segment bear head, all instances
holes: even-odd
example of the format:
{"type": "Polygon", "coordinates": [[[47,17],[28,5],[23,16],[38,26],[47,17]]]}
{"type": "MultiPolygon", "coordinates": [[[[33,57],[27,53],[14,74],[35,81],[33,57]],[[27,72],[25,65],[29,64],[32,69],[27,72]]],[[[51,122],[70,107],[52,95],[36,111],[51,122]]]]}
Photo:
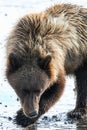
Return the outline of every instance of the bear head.
{"type": "Polygon", "coordinates": [[[33,56],[32,57],[30,61],[30,58],[24,58],[13,53],[10,53],[8,59],[7,71],[6,72],[7,78],[9,82],[15,91],[19,98],[23,109],[24,114],[28,117],[30,117],[32,118],[38,115],[39,109],[39,105],[40,99],[43,93],[49,88],[53,81],[52,82],[52,77],[50,67],[51,60],[52,60],[50,55],[49,55],[44,58],[37,58],[33,56]]]}

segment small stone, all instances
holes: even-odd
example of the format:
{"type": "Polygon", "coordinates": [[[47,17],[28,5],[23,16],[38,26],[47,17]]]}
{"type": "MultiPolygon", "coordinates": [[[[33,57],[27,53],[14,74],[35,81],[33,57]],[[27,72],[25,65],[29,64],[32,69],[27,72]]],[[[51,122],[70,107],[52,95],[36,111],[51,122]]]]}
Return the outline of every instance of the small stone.
{"type": "Polygon", "coordinates": [[[4,125],[2,124],[4,123],[0,123],[0,126],[4,125]]]}
{"type": "Polygon", "coordinates": [[[17,98],[17,101],[19,101],[19,98],[17,98]]]}
{"type": "Polygon", "coordinates": [[[60,121],[60,119],[56,116],[58,115],[54,115],[53,117],[52,115],[52,120],[56,121],[60,121]]]}
{"type": "Polygon", "coordinates": [[[10,117],[8,117],[8,120],[11,121],[13,119],[10,117]]]}
{"type": "Polygon", "coordinates": [[[5,16],[7,16],[7,13],[5,13],[5,16]]]}
{"type": "Polygon", "coordinates": [[[54,119],[56,119],[58,117],[55,115],[51,117],[54,119]]]}
{"type": "Polygon", "coordinates": [[[67,124],[67,122],[64,122],[64,124],[67,124]]]}
{"type": "Polygon", "coordinates": [[[3,80],[6,81],[6,79],[3,80]]]}
{"type": "Polygon", "coordinates": [[[45,116],[41,119],[44,120],[48,120],[48,118],[49,117],[45,116]]]}
{"type": "Polygon", "coordinates": [[[2,117],[5,119],[8,117],[4,116],[2,117]]]}

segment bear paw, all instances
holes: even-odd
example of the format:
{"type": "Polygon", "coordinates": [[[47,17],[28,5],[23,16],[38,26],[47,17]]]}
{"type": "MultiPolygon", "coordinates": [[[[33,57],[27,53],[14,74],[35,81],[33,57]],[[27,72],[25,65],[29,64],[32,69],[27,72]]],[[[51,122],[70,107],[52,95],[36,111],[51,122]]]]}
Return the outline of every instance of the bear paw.
{"type": "Polygon", "coordinates": [[[69,118],[82,119],[86,117],[87,117],[87,110],[84,108],[78,108],[76,109],[75,109],[67,114],[68,118],[69,118]]]}
{"type": "Polygon", "coordinates": [[[23,127],[27,127],[33,125],[34,124],[36,120],[34,119],[29,118],[24,115],[22,109],[20,109],[17,113],[17,114],[14,119],[14,123],[23,127]]]}

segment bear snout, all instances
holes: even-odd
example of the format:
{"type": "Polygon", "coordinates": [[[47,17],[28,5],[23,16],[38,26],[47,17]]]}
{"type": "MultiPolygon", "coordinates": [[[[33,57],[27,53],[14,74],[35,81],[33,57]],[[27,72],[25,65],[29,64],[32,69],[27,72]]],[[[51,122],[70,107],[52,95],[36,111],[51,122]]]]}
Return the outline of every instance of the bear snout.
{"type": "Polygon", "coordinates": [[[33,118],[38,116],[39,108],[39,99],[38,98],[34,98],[36,97],[35,94],[31,93],[30,94],[25,96],[24,101],[21,105],[22,105],[23,111],[26,116],[30,118],[33,118]],[[38,100],[35,100],[36,99],[38,100]]]}
{"type": "Polygon", "coordinates": [[[29,118],[34,118],[38,116],[38,111],[37,110],[33,110],[29,112],[23,111],[25,115],[29,118]]]}
{"type": "Polygon", "coordinates": [[[37,116],[38,114],[39,113],[35,110],[34,110],[29,113],[29,117],[31,117],[32,118],[37,116]]]}

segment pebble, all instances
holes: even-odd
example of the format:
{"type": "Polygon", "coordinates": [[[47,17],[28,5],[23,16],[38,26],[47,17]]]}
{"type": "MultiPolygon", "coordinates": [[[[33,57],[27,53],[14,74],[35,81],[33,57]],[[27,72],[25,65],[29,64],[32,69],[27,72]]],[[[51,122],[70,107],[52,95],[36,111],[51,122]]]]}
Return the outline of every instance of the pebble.
{"type": "Polygon", "coordinates": [[[5,16],[7,16],[7,13],[5,13],[5,16]]]}
{"type": "Polygon", "coordinates": [[[7,107],[7,105],[4,106],[7,107]]]}
{"type": "Polygon", "coordinates": [[[0,123],[0,126],[4,125],[2,124],[4,123],[0,123]]]}
{"type": "Polygon", "coordinates": [[[64,122],[64,124],[67,124],[67,122],[64,122]]]}
{"type": "Polygon", "coordinates": [[[17,101],[19,101],[19,98],[17,98],[17,101]]]}
{"type": "Polygon", "coordinates": [[[10,117],[8,117],[8,120],[11,121],[13,119],[10,117]]]}
{"type": "Polygon", "coordinates": [[[41,119],[44,120],[48,120],[48,118],[49,117],[45,116],[41,119]]]}

